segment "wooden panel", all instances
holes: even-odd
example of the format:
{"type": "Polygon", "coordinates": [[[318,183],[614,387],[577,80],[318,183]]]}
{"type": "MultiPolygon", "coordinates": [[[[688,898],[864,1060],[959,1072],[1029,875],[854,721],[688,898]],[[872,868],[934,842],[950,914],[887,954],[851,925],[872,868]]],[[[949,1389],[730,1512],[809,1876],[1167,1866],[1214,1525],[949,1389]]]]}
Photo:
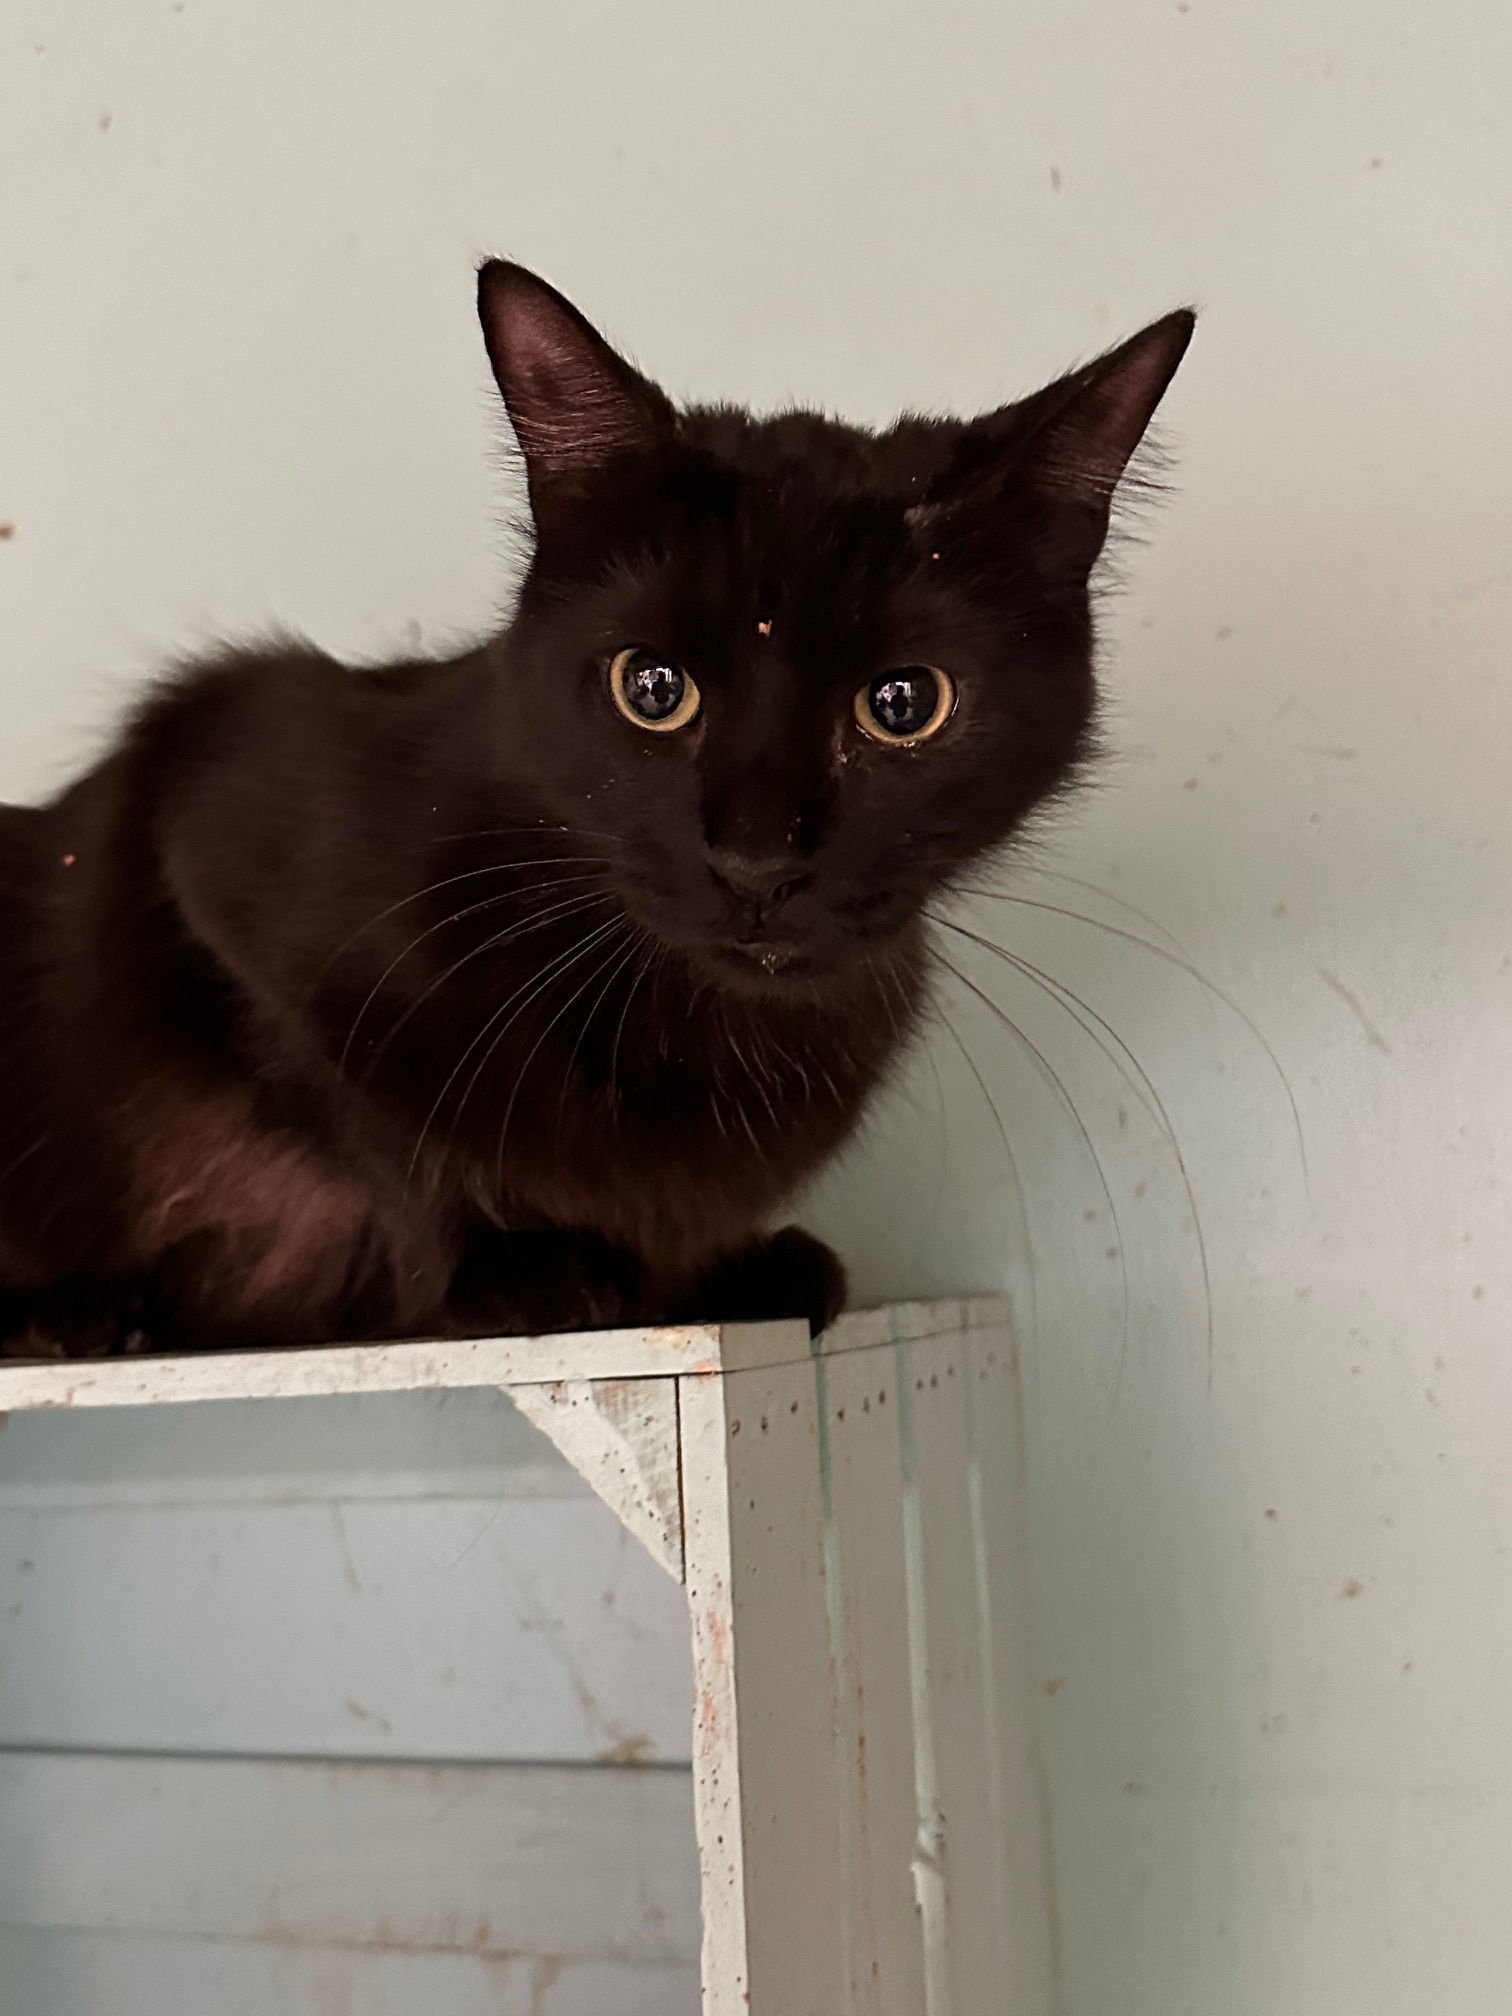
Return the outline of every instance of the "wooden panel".
{"type": "Polygon", "coordinates": [[[648,1761],[689,1757],[692,1688],[683,1595],[599,1502],[561,1499],[195,1504],[0,1510],[0,1743],[302,1754],[648,1761]]]}
{"type": "Polygon", "coordinates": [[[699,1986],[694,1961],[675,1966],[582,1960],[283,1946],[147,1936],[0,1929],[0,1972],[6,2016],[395,2016],[636,2016],[698,2016],[699,1986]]]}
{"type": "Polygon", "coordinates": [[[912,1871],[919,1821],[915,1781],[896,1362],[891,1353],[866,1350],[820,1361],[827,1578],[840,1769],[837,1778],[841,1865],[851,1878],[843,1890],[841,1931],[847,1966],[849,1998],[843,2007],[856,2016],[920,2016],[924,2006],[922,1950],[912,1871]]]}
{"type": "Polygon", "coordinates": [[[563,1456],[666,1572],[681,1582],[684,1570],[676,1381],[665,1379],[577,1381],[511,1389],[518,1409],[552,1440],[563,1456]]]}
{"type": "Polygon", "coordinates": [[[682,1382],[688,1582],[698,1677],[694,1751],[700,1846],[705,1878],[705,1987],[707,2016],[834,2016],[845,2004],[835,1731],[814,1369],[805,1364],[682,1382]]]}
{"type": "Polygon", "coordinates": [[[982,1666],[987,1708],[986,1766],[994,1831],[1003,1845],[996,1909],[1005,1932],[1005,2006],[1016,2011],[1049,2011],[1053,2005],[1053,1927],[1048,1874],[1048,1825],[1035,1725],[1038,1673],[1034,1650],[1027,1531],[1027,1494],[1016,1348],[1007,1322],[973,1331],[966,1339],[967,1407],[971,1535],[978,1594],[977,1617],[983,1633],[982,1666]]]}
{"type": "Polygon", "coordinates": [[[144,1406],[127,1415],[111,1408],[17,1412],[0,1422],[0,1507],[136,1504],[293,1502],[385,1498],[584,1496],[588,1486],[501,1390],[484,1389],[265,1400],[254,1405],[144,1406]]]}
{"type": "Polygon", "coordinates": [[[1003,1296],[984,1295],[897,1303],[845,1315],[818,1340],[818,1351],[825,1356],[870,1349],[882,1349],[938,1337],[951,1338],[978,1327],[999,1328],[1008,1320],[1009,1303],[1003,1296]]]}
{"type": "Polygon", "coordinates": [[[690,1964],[697,1937],[696,1872],[689,1780],[681,1771],[598,1771],[509,1766],[441,1766],[32,1755],[0,1757],[0,1925],[256,1942],[275,1949],[330,1947],[565,1962],[570,1959],[679,1968],[690,1964]]]}
{"type": "Polygon", "coordinates": [[[562,1334],[545,1337],[373,1343],[263,1352],[209,1353],[40,1364],[0,1364],[0,1412],[29,1408],[113,1406],[427,1389],[495,1387],[569,1379],[622,1379],[711,1370],[718,1364],[720,1331],[711,1325],[562,1334]]]}
{"type": "Polygon", "coordinates": [[[899,1351],[910,1621],[921,1835],[917,1877],[924,1921],[927,2016],[974,2016],[977,2011],[1000,2007],[1010,1964],[1004,1919],[1004,1842],[996,1828],[988,1775],[990,1708],[972,1534],[966,1352],[962,1337],[902,1346],[899,1351]]]}

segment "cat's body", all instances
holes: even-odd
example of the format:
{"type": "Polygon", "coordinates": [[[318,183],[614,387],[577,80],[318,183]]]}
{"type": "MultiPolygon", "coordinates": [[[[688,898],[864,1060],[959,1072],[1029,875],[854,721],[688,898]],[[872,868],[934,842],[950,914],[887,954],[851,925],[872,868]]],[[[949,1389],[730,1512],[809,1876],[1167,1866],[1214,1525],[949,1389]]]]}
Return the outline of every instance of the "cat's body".
{"type": "Polygon", "coordinates": [[[928,972],[922,904],[1072,776],[1086,752],[1093,702],[1085,576],[1101,544],[1111,491],[1185,345],[1190,322],[1175,317],[1104,364],[976,427],[910,421],[879,440],[807,415],[760,423],[732,413],[677,415],[539,281],[497,266],[484,270],[484,330],[529,469],[539,549],[504,637],[457,660],[355,672],[298,646],[234,653],[182,673],[150,698],[110,756],[50,807],[0,813],[0,1324],[13,1349],[311,1341],[342,1336],[545,1328],[673,1317],[834,1313],[844,1276],[816,1242],[764,1228],[845,1139],[924,1012],[928,972]]]}

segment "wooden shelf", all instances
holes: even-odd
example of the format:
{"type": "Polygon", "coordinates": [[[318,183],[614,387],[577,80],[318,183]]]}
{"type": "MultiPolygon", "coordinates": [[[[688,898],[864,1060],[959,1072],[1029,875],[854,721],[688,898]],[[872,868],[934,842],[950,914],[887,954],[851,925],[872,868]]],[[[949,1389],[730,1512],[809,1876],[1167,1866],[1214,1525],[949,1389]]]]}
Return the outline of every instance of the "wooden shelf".
{"type": "Polygon", "coordinates": [[[1045,1837],[1036,1759],[1017,1366],[1006,1304],[987,1297],[899,1305],[846,1317],[814,1343],[802,1323],[688,1326],[549,1336],[0,1365],[0,1412],[485,1388],[503,1389],[686,1592],[694,1678],[693,1803],[699,1851],[704,2016],[1050,2016],[1053,2000],[1045,1837]]]}
{"type": "Polygon", "coordinates": [[[815,1343],[802,1323],[667,1326],[521,1337],[369,1343],[233,1353],[200,1352],[94,1360],[0,1361],[0,1413],[39,1409],[267,1399],[673,1377],[753,1370],[1000,1323],[1006,1314],[1000,1298],[980,1298],[905,1304],[845,1316],[815,1343]]]}

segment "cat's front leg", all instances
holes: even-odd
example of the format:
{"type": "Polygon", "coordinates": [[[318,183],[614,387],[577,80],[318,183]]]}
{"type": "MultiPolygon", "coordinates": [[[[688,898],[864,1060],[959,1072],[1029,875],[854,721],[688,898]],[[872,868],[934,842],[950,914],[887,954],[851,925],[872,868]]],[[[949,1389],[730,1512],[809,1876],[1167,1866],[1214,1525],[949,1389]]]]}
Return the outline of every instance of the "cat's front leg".
{"type": "Polygon", "coordinates": [[[714,1265],[678,1303],[680,1320],[737,1322],[805,1318],[815,1337],[839,1315],[847,1300],[847,1278],[842,1262],[828,1246],[799,1228],[790,1226],[756,1241],[714,1265]]]}

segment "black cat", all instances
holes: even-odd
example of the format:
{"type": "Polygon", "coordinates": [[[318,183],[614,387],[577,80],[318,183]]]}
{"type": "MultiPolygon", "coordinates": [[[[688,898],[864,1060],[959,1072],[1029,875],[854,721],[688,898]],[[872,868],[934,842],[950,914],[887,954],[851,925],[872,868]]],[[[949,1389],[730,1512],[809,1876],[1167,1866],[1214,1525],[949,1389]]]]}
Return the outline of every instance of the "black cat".
{"type": "Polygon", "coordinates": [[[479,276],[483,334],[526,464],[538,542],[515,616],[502,636],[456,659],[355,671],[300,645],[231,653],[181,671],[152,694],[106,759],[45,809],[0,811],[0,1319],[13,1352],[294,1342],[401,1334],[528,1331],[656,1319],[835,1314],[845,1293],[840,1263],[802,1232],[766,1230],[786,1199],[844,1142],[926,1011],[930,961],[921,907],[1077,777],[1090,754],[1094,696],[1088,583],[1118,482],[1188,344],[1194,318],[1182,311],[1025,401],[964,424],[910,418],[877,435],[801,411],[763,420],[729,408],[679,411],[541,280],[496,262],[479,276]]]}

